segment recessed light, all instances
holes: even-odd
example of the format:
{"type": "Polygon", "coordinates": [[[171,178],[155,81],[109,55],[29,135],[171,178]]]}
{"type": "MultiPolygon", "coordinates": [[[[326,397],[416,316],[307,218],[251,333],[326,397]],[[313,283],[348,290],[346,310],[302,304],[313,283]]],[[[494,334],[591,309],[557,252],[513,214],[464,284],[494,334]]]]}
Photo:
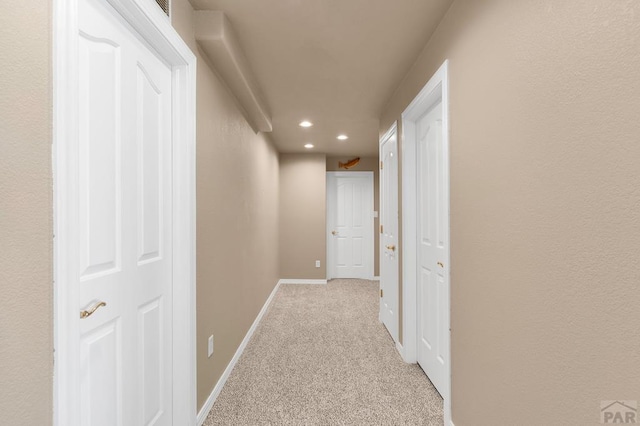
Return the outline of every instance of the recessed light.
{"type": "Polygon", "coordinates": [[[344,134],[341,134],[337,136],[337,139],[340,140],[347,140],[348,138],[348,136],[344,134]]]}
{"type": "Polygon", "coordinates": [[[299,126],[306,128],[313,126],[313,125],[314,124],[309,121],[306,120],[299,123],[299,126]]]}
{"type": "Polygon", "coordinates": [[[308,143],[304,145],[305,148],[310,149],[314,147],[314,145],[309,143],[308,143]]]}

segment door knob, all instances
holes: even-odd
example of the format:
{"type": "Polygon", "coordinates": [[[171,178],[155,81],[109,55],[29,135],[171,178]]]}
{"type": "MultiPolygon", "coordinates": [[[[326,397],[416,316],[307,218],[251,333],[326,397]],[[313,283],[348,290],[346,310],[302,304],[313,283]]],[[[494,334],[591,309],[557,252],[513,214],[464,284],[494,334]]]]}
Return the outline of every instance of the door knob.
{"type": "Polygon", "coordinates": [[[396,249],[395,245],[387,245],[386,248],[392,251],[395,251],[395,247],[396,249]]]}
{"type": "Polygon", "coordinates": [[[80,318],[83,319],[88,317],[92,315],[95,311],[101,307],[106,306],[106,302],[101,301],[88,310],[84,310],[80,312],[80,318]]]}
{"type": "Polygon", "coordinates": [[[334,231],[331,232],[331,234],[335,236],[336,234],[337,236],[338,232],[334,230],[334,231]]]}

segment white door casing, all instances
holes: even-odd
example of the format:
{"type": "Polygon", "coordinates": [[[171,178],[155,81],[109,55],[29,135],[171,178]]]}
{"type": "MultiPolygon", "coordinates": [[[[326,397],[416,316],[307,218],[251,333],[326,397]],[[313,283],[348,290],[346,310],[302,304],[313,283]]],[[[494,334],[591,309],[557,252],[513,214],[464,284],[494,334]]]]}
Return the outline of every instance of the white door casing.
{"type": "Polygon", "coordinates": [[[194,424],[195,420],[195,227],[194,158],[195,58],[154,3],[136,0],[113,0],[108,3],[95,0],[58,0],[55,4],[54,162],[55,204],[55,360],[54,425],[194,424]],[[98,307],[93,314],[81,320],[80,311],[98,307]]]}
{"type": "Polygon", "coordinates": [[[380,140],[380,226],[380,287],[381,291],[379,319],[386,327],[395,342],[398,342],[399,326],[398,306],[399,254],[400,246],[398,236],[398,163],[397,138],[397,124],[393,125],[380,140]]]}
{"type": "Polygon", "coordinates": [[[445,61],[402,114],[402,202],[403,228],[402,232],[403,258],[403,343],[402,354],[405,361],[411,363],[420,362],[444,398],[444,415],[445,425],[451,425],[451,339],[450,316],[451,307],[450,292],[450,245],[449,142],[449,108],[448,61],[445,61]],[[425,339],[435,349],[425,355],[425,339]],[[439,370],[429,373],[428,369],[439,365],[439,370]]]}
{"type": "Polygon", "coordinates": [[[373,279],[373,258],[374,254],[373,239],[373,172],[327,172],[327,278],[350,278],[373,279]]]}

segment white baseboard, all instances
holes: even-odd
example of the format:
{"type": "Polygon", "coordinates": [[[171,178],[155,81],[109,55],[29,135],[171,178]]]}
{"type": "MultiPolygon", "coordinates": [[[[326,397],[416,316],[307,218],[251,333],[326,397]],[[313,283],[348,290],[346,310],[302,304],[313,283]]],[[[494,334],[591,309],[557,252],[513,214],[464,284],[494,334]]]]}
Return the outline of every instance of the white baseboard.
{"type": "Polygon", "coordinates": [[[399,341],[397,342],[396,343],[396,348],[399,353],[404,361],[404,349],[401,343],[399,341]]]}
{"type": "Polygon", "coordinates": [[[278,283],[279,284],[327,284],[327,280],[325,279],[280,279],[278,283]]]}
{"type": "Polygon", "coordinates": [[[380,281],[380,277],[379,276],[375,276],[371,279],[375,281],[380,281]]]}
{"type": "Polygon", "coordinates": [[[450,426],[454,426],[454,424],[452,420],[451,406],[450,402],[446,401],[443,402],[445,403],[444,405],[445,415],[444,413],[445,423],[447,419],[449,420],[448,422],[450,426]]]}
{"type": "Polygon", "coordinates": [[[197,420],[197,425],[201,426],[206,419],[222,389],[239,359],[268,308],[281,283],[281,279],[276,285],[257,316],[235,353],[233,357],[227,366],[202,408],[198,413],[197,420]]]}

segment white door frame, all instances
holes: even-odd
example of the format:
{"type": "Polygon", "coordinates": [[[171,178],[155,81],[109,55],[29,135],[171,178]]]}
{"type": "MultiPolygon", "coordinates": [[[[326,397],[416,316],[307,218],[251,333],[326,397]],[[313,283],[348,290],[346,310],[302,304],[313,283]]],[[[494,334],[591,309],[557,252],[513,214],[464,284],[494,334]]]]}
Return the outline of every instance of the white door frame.
{"type": "MultiPolygon", "coordinates": [[[[195,249],[195,106],[196,58],[172,27],[169,19],[153,0],[106,0],[121,16],[172,68],[172,136],[173,142],[172,175],[173,255],[172,259],[173,281],[173,379],[173,424],[196,424],[196,384],[195,249]]],[[[54,0],[53,7],[53,94],[54,98],[53,125],[54,231],[54,395],[53,424],[59,426],[75,425],[74,410],[80,398],[70,390],[77,377],[78,354],[77,339],[79,324],[78,291],[76,286],[68,285],[73,273],[69,266],[77,224],[73,220],[73,207],[69,205],[71,187],[72,177],[68,176],[68,165],[76,162],[77,154],[71,147],[78,136],[77,129],[79,105],[77,85],[78,63],[77,35],[78,31],[78,0],[54,0]]]]}
{"type": "MultiPolygon", "coordinates": [[[[449,147],[449,98],[448,61],[446,60],[402,114],[402,211],[403,283],[403,359],[409,363],[417,363],[417,281],[417,254],[418,250],[417,231],[417,211],[418,187],[416,122],[438,101],[442,100],[443,121],[442,126],[444,166],[446,167],[445,178],[445,194],[446,212],[450,216],[449,147]]],[[[445,338],[446,376],[445,391],[443,395],[445,425],[451,425],[451,362],[450,335],[451,283],[450,246],[444,262],[448,272],[449,280],[446,297],[448,305],[444,307],[445,315],[444,327],[450,331],[444,334],[445,338]]]]}
{"type": "Polygon", "coordinates": [[[339,172],[326,172],[327,188],[327,198],[326,202],[327,216],[326,224],[327,250],[327,255],[326,270],[327,280],[331,279],[335,277],[335,259],[334,252],[333,237],[331,233],[334,228],[333,217],[331,214],[335,209],[332,200],[333,200],[331,191],[335,191],[335,188],[329,186],[329,181],[330,177],[366,177],[369,181],[371,191],[371,200],[367,205],[370,211],[369,217],[370,223],[369,229],[370,235],[369,239],[371,246],[368,251],[367,262],[368,279],[373,280],[374,276],[374,262],[375,250],[373,222],[374,202],[374,196],[373,192],[374,188],[373,181],[374,172],[370,171],[349,171],[339,172]]]}
{"type": "MultiPolygon", "coordinates": [[[[383,144],[390,140],[395,135],[397,140],[398,131],[397,121],[394,121],[392,125],[379,140],[379,158],[381,162],[381,168],[383,167],[382,162],[383,155],[382,150],[383,144]]],[[[384,281],[384,277],[382,273],[382,269],[385,246],[382,242],[383,232],[380,232],[379,256],[380,274],[381,289],[384,281]]],[[[382,196],[383,192],[383,180],[384,169],[381,169],[379,176],[379,210],[382,214],[384,200],[382,196]]],[[[394,308],[397,315],[399,310],[399,284],[400,276],[396,277],[395,299],[397,303],[394,308]]],[[[395,341],[396,345],[399,345],[399,332],[400,318],[396,318],[395,341]]],[[[379,305],[379,321],[383,323],[382,310],[382,298],[379,305]]],[[[397,245],[395,254],[399,260],[400,258],[400,244],[397,245]]],[[[381,227],[385,219],[381,213],[379,216],[381,227]]],[[[398,225],[396,237],[400,237],[398,225]]],[[[398,144],[396,141],[396,154],[397,156],[398,144]]],[[[399,206],[396,204],[396,212],[399,206]]],[[[398,176],[396,176],[396,181],[398,181],[398,176]]],[[[399,169],[397,167],[396,172],[397,173],[399,169]]],[[[392,332],[389,333],[394,337],[392,332]]],[[[399,191],[397,187],[395,191],[399,191]]],[[[398,217],[396,221],[400,221],[398,217]]]]}

